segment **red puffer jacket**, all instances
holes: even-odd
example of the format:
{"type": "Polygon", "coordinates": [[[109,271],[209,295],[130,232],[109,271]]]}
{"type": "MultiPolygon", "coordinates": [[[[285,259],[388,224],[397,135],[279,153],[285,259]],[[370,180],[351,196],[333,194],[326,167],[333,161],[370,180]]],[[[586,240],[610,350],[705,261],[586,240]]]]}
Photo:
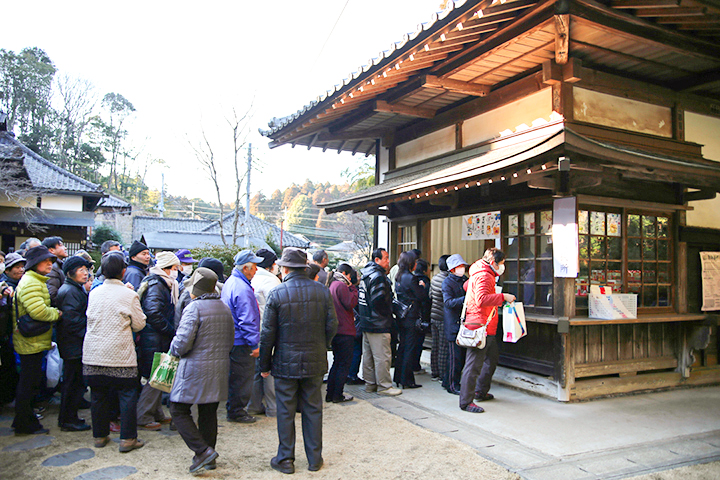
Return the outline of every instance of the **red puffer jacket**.
{"type": "Polygon", "coordinates": [[[488,324],[487,335],[495,335],[497,330],[498,318],[498,308],[504,303],[504,295],[501,293],[495,293],[495,279],[496,275],[488,263],[484,262],[482,259],[475,262],[470,268],[470,279],[466,282],[465,287],[469,292],[467,300],[466,315],[465,323],[467,328],[473,330],[478,328],[483,325],[488,324]]]}

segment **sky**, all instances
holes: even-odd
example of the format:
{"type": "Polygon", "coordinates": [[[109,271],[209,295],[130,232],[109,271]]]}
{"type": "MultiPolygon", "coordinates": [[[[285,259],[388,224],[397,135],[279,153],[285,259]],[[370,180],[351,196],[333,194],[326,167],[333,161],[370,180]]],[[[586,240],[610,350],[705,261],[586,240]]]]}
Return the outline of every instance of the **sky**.
{"type": "Polygon", "coordinates": [[[219,161],[223,202],[233,201],[234,189],[232,134],[226,120],[234,110],[241,116],[251,110],[247,141],[252,144],[255,167],[251,176],[251,191],[267,193],[304,181],[342,183],[341,171],[356,168],[366,159],[363,155],[286,146],[268,149],[268,139],[258,134],[258,128],[267,129],[268,120],[294,113],[403,38],[440,9],[441,0],[304,0],[172,2],[154,1],[100,2],[96,1],[56,1],[8,2],[4,7],[0,47],[17,52],[26,47],[44,48],[61,73],[91,81],[100,97],[109,92],[121,93],[137,108],[129,128],[136,147],[148,158],[164,159],[165,166],[152,166],[146,180],[150,187],[159,189],[163,172],[168,193],[216,201],[215,190],[195,157],[190,144],[198,145],[203,130],[212,144],[219,161]]]}

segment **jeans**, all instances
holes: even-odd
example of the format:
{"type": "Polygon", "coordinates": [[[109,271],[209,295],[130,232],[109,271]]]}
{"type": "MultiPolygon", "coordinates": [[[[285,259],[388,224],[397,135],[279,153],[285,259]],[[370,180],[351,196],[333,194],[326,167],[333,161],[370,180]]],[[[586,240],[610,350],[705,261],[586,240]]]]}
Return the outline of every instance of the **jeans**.
{"type": "Polygon", "coordinates": [[[296,439],[295,424],[295,416],[298,406],[300,407],[302,424],[302,431],[306,455],[310,465],[318,465],[322,459],[322,375],[308,378],[297,379],[275,378],[277,406],[277,427],[279,442],[277,454],[277,460],[281,462],[287,459],[294,460],[296,439]]]}
{"type": "Polygon", "coordinates": [[[63,361],[63,382],[61,386],[61,399],[58,422],[61,426],[65,423],[74,423],[78,422],[78,417],[77,412],[85,390],[82,373],[82,358],[68,359],[63,361]]]}
{"type": "Polygon", "coordinates": [[[247,345],[235,345],[231,351],[230,355],[229,388],[227,404],[227,418],[240,418],[248,415],[246,409],[251,397],[256,366],[256,358],[251,356],[252,348],[247,345]]]}
{"type": "Polygon", "coordinates": [[[42,362],[46,352],[38,352],[40,353],[25,355],[20,355],[20,374],[16,392],[15,407],[15,417],[12,425],[16,433],[31,433],[43,427],[36,417],[33,410],[33,400],[35,395],[39,393],[42,380],[44,377],[42,370],[42,362]]]}
{"type": "Polygon", "coordinates": [[[114,419],[109,416],[113,407],[114,395],[116,394],[119,402],[121,423],[120,439],[133,439],[137,438],[137,407],[139,391],[138,388],[115,388],[107,386],[96,386],[91,388],[91,407],[93,438],[103,438],[108,436],[110,432],[109,427],[109,422],[114,419]]]}
{"type": "Polygon", "coordinates": [[[328,376],[327,385],[326,400],[330,401],[341,400],[343,397],[343,392],[352,360],[354,346],[355,340],[355,336],[347,335],[336,335],[332,341],[333,359],[333,363],[328,376]]]}
{"type": "Polygon", "coordinates": [[[191,409],[192,405],[190,404],[171,402],[169,407],[175,426],[188,447],[197,455],[202,454],[209,447],[215,448],[216,444],[218,427],[217,416],[218,402],[198,405],[198,421],[196,425],[192,417],[191,409]]]}
{"type": "Polygon", "coordinates": [[[354,338],[353,354],[351,362],[350,369],[348,375],[348,379],[354,380],[359,378],[358,376],[361,364],[363,344],[363,337],[362,333],[358,333],[354,338]]]}

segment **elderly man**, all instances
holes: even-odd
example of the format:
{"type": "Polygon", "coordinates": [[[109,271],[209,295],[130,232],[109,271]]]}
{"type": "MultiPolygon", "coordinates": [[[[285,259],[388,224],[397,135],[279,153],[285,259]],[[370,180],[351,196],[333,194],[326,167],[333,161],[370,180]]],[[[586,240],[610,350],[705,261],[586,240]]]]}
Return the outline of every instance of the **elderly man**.
{"type": "MultiPolygon", "coordinates": [[[[261,318],[263,316],[267,298],[272,289],[281,284],[280,280],[276,274],[278,269],[277,260],[277,255],[272,251],[265,249],[261,249],[256,252],[256,255],[265,259],[258,266],[257,272],[251,282],[259,307],[261,318]]],[[[274,379],[270,376],[262,378],[258,363],[255,374],[250,402],[248,405],[248,413],[252,415],[264,413],[267,417],[272,417],[276,416],[276,404],[274,384],[274,379]]]]}
{"type": "Polygon", "coordinates": [[[142,281],[148,274],[148,267],[151,257],[148,247],[142,243],[136,240],[131,246],[129,252],[129,256],[130,260],[123,279],[123,283],[130,283],[136,291],[137,291],[142,281]]]}
{"type": "Polygon", "coordinates": [[[51,305],[55,307],[58,306],[56,302],[58,291],[65,281],[65,275],[62,268],[64,262],[67,257],[67,251],[65,246],[64,246],[62,237],[56,236],[45,238],[42,243],[56,259],[53,265],[51,272],[47,275],[48,277],[47,285],[51,300],[51,305]]]}
{"type": "Polygon", "coordinates": [[[298,249],[286,248],[278,262],[283,272],[283,283],[271,291],[265,307],[260,343],[261,347],[260,360],[262,375],[267,378],[272,370],[275,381],[279,445],[277,454],[271,461],[271,468],[287,474],[294,473],[295,443],[295,414],[299,405],[301,411],[304,444],[310,471],[318,471],[322,466],[322,379],[328,368],[327,353],[338,326],[332,299],[327,288],[312,280],[305,273],[307,258],[304,252],[298,249]]]}
{"type": "Polygon", "coordinates": [[[234,258],[235,267],[223,287],[221,298],[232,312],[235,329],[234,340],[234,345],[230,355],[229,390],[227,404],[227,418],[229,422],[246,423],[254,423],[256,418],[248,414],[246,409],[251,396],[256,363],[256,359],[259,354],[260,332],[260,314],[258,305],[251,282],[257,271],[257,264],[263,261],[263,257],[258,257],[250,250],[244,250],[237,253],[234,258]]]}
{"type": "Polygon", "coordinates": [[[192,256],[191,252],[187,249],[179,249],[175,254],[178,258],[181,264],[181,268],[178,275],[178,281],[180,285],[182,291],[184,288],[183,281],[191,275],[193,270],[194,264],[198,262],[192,256]]]}
{"type": "Polygon", "coordinates": [[[320,268],[318,275],[318,280],[321,284],[326,285],[327,281],[327,273],[325,269],[329,263],[328,253],[324,250],[319,250],[313,254],[312,260],[314,264],[318,265],[320,268]]]}

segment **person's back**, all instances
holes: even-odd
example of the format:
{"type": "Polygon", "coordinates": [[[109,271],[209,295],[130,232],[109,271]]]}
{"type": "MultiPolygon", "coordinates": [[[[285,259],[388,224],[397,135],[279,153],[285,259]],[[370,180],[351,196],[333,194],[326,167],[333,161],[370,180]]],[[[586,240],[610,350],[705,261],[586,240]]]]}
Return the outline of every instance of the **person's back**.
{"type": "Polygon", "coordinates": [[[362,270],[362,278],[359,284],[359,297],[357,311],[357,317],[360,329],[365,332],[380,333],[389,333],[392,328],[393,319],[392,312],[392,288],[383,268],[373,261],[368,263],[362,270]]]}
{"type": "Polygon", "coordinates": [[[442,323],[444,318],[444,305],[442,291],[442,287],[443,281],[448,277],[449,272],[445,271],[441,271],[432,277],[430,287],[431,311],[431,320],[435,323],[442,323]]]}
{"type": "MultiPolygon", "coordinates": [[[[272,364],[272,372],[274,377],[301,378],[323,375],[327,370],[328,365],[326,352],[337,328],[337,322],[333,303],[328,289],[319,283],[312,280],[301,272],[293,272],[287,275],[283,283],[272,290],[267,302],[261,335],[263,342],[267,339],[267,344],[275,346],[272,364]]],[[[266,347],[261,343],[261,350],[266,347]]]]}

